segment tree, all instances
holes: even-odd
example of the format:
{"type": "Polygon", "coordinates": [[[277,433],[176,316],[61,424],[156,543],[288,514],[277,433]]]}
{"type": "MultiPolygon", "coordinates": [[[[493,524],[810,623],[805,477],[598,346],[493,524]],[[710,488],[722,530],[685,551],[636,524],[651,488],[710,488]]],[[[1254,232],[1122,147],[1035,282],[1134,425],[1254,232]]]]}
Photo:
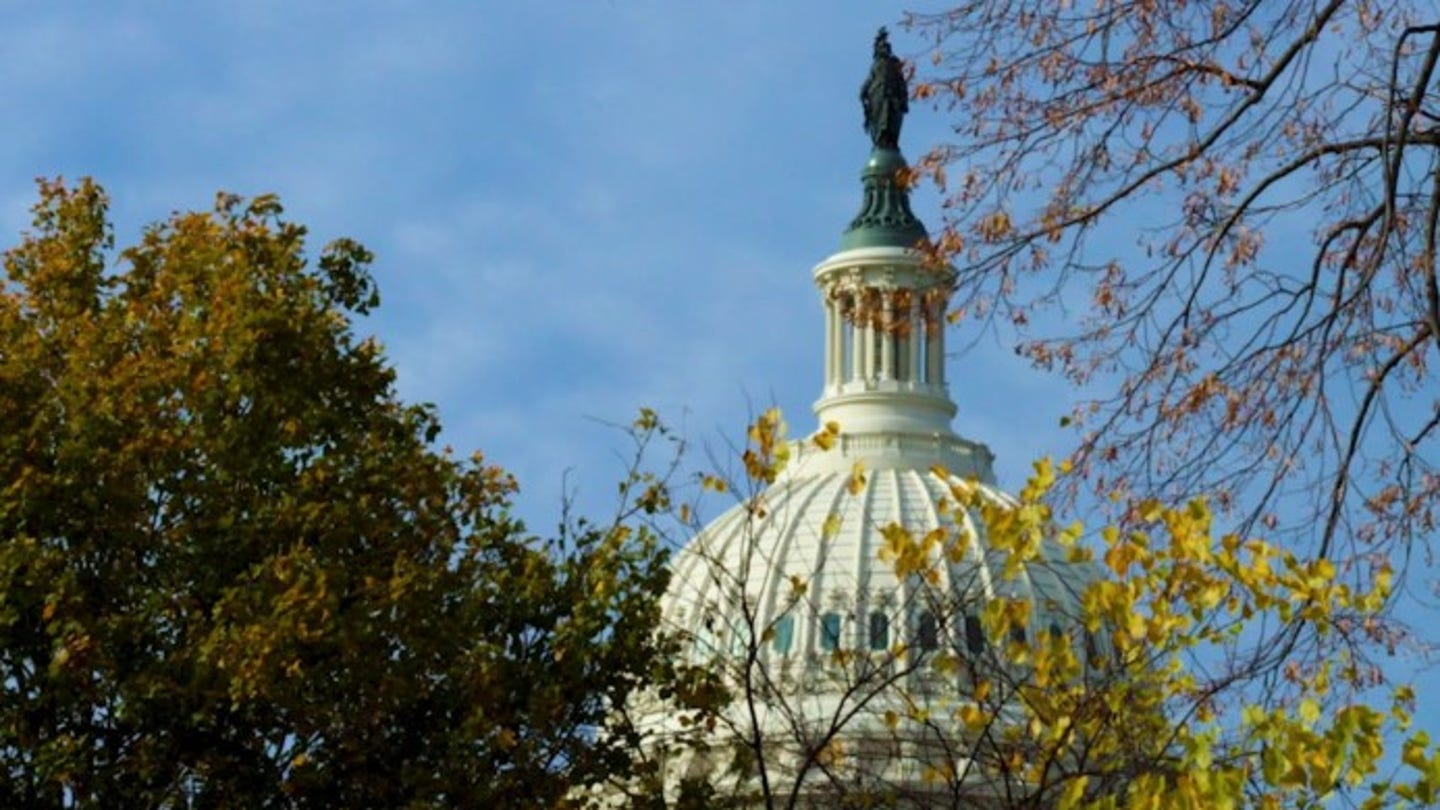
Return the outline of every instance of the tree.
{"type": "Polygon", "coordinates": [[[341,238],[307,263],[304,228],[285,220],[276,198],[220,196],[212,212],[179,214],[147,229],[139,243],[115,254],[104,192],[89,180],[72,185],[42,182],[32,231],[6,255],[0,312],[0,804],[30,807],[331,807],[555,805],[585,786],[630,770],[625,730],[610,710],[665,664],[666,646],[650,629],[666,574],[653,537],[623,512],[610,527],[574,524],[552,542],[533,538],[507,512],[514,481],[478,456],[463,461],[430,446],[441,428],[431,408],[401,403],[378,343],[354,336],[351,319],[378,304],[364,247],[341,238]]]}
{"type": "Polygon", "coordinates": [[[1006,319],[1020,328],[1020,350],[1041,367],[1055,368],[1098,395],[1068,416],[1081,430],[1075,470],[1096,490],[1130,505],[1155,494],[1181,499],[1204,493],[1243,531],[1265,531],[1303,554],[1344,562],[1379,552],[1403,568],[1435,529],[1440,480],[1436,465],[1440,410],[1430,369],[1440,348],[1440,287],[1435,272],[1440,213],[1440,22],[1431,3],[1307,0],[1195,3],[1145,0],[1086,3],[984,0],[906,19],[931,48],[912,93],[956,114],[954,137],[916,164],[945,194],[946,221],[932,248],[962,266],[960,316],[1006,319]],[[1070,312],[1073,331],[1035,314],[1048,306],[1070,312]]]}
{"type": "MultiPolygon", "coordinates": [[[[673,776],[708,778],[718,807],[932,808],[1311,807],[1337,802],[1370,808],[1431,806],[1440,796],[1440,747],[1410,725],[1415,693],[1409,686],[1379,688],[1353,640],[1381,616],[1393,581],[1388,563],[1377,561],[1365,589],[1351,588],[1327,560],[1305,560],[1263,540],[1215,532],[1212,509],[1202,498],[1172,506],[1146,499],[1128,531],[1109,527],[1090,537],[1079,524],[1060,526],[1045,498],[1063,469],[1043,460],[1017,499],[1003,497],[940,469],[939,527],[928,531],[894,521],[869,528],[886,539],[881,553],[911,594],[897,612],[923,611],[933,624],[897,625],[885,644],[825,623],[834,606],[820,591],[836,570],[790,567],[780,547],[807,523],[790,509],[787,491],[817,493],[813,472],[791,481],[780,473],[794,459],[830,449],[838,432],[829,426],[802,443],[787,443],[778,413],[771,410],[751,425],[743,477],[705,476],[707,490],[743,493],[737,506],[676,558],[686,591],[709,594],[698,601],[673,592],[668,614],[688,656],[708,661],[727,693],[713,714],[645,724],[647,749],[670,761],[673,776]],[[1261,665],[1242,670],[1196,666],[1196,661],[1257,660],[1234,651],[1265,641],[1264,625],[1289,622],[1301,613],[1319,635],[1340,639],[1340,653],[1326,660],[1292,659],[1279,679],[1261,665]],[[1077,585],[1073,595],[1014,584],[1043,580],[1077,585]],[[767,604],[764,590],[776,581],[789,583],[780,602],[767,604]],[[966,578],[986,568],[994,586],[982,591],[966,578]],[[738,540],[741,554],[715,542],[722,534],[738,540]],[[792,650],[792,637],[822,640],[792,650]]],[[[863,498],[865,470],[856,470],[851,497],[863,498]]]]}

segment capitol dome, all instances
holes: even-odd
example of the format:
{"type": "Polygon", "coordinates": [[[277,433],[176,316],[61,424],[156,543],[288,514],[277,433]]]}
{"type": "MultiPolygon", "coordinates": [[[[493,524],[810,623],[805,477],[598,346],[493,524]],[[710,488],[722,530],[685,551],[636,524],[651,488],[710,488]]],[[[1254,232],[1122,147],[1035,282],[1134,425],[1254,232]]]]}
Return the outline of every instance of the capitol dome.
{"type": "Polygon", "coordinates": [[[1012,508],[1015,500],[989,483],[990,457],[986,448],[951,435],[923,438],[892,436],[841,435],[832,450],[794,443],[795,462],[759,496],[732,507],[682,548],[672,563],[672,581],[662,605],[666,626],[686,640],[690,658],[698,663],[740,652],[757,637],[756,655],[776,676],[777,685],[816,685],[826,679],[836,651],[863,651],[874,656],[945,651],[962,659],[989,657],[980,613],[996,598],[1022,599],[1035,606],[1022,632],[1074,632],[1080,594],[1099,571],[1090,564],[1064,562],[1067,552],[1052,541],[1043,541],[1039,563],[1005,576],[1006,553],[989,548],[982,520],[960,500],[1012,508]],[[914,571],[903,571],[896,540],[921,548],[926,537],[935,541],[914,571]]]}
{"type": "MultiPolygon", "coordinates": [[[[764,489],[740,500],[684,546],[673,559],[671,584],[662,602],[663,625],[680,639],[687,660],[720,672],[731,699],[717,723],[699,728],[680,714],[650,717],[654,740],[687,739],[689,747],[666,766],[671,780],[692,775],[722,786],[726,806],[748,806],[765,790],[787,795],[801,806],[833,805],[836,796],[879,796],[894,806],[939,789],[980,801],[1001,788],[981,764],[960,719],[966,708],[987,700],[1002,724],[1020,716],[1005,709],[1002,646],[1047,632],[1095,659],[1097,642],[1078,622],[1080,593],[1099,573],[1091,563],[1069,563],[1063,550],[1047,539],[1037,563],[1005,575],[1005,555],[990,548],[981,512],[1016,502],[995,486],[992,452],[982,443],[958,436],[950,425],[956,410],[945,381],[945,313],[956,270],[932,265],[916,248],[926,230],[913,214],[900,173],[906,165],[893,138],[899,127],[892,117],[893,132],[871,130],[874,149],[864,169],[862,209],[842,237],[840,249],[812,270],[825,312],[823,394],[815,405],[820,438],[784,444],[784,465],[764,489]],[[1010,626],[1011,639],[988,638],[985,612],[999,601],[1029,605],[1026,619],[1010,626]]],[[[867,92],[891,57],[882,31],[867,92]]],[[[867,99],[867,124],[879,115],[867,99]]]]}

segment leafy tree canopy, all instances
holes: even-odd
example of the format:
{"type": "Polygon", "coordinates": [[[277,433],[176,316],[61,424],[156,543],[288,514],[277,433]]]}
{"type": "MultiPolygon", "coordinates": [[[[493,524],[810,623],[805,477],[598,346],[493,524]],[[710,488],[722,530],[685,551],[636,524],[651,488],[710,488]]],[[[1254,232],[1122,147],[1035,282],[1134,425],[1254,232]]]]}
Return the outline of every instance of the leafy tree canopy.
{"type": "Polygon", "coordinates": [[[5,256],[0,298],[0,802],[8,806],[151,807],[505,806],[558,804],[574,789],[627,770],[624,728],[597,733],[656,663],[655,598],[664,585],[663,563],[649,535],[622,525],[568,531],[554,543],[532,539],[506,512],[514,481],[478,456],[463,461],[430,446],[441,428],[431,409],[398,401],[392,373],[375,341],[356,339],[350,320],[378,304],[364,247],[342,238],[307,262],[304,228],[285,220],[276,198],[220,196],[212,212],[179,214],[146,229],[138,244],[115,252],[105,194],[95,183],[42,182],[32,230],[5,256]]]}

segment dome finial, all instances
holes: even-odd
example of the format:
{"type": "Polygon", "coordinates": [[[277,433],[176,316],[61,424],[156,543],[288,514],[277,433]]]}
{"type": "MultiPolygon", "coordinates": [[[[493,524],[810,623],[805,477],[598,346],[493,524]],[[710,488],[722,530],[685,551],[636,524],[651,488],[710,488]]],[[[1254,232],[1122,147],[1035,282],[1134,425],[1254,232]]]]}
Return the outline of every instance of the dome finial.
{"type": "Polygon", "coordinates": [[[908,110],[908,89],[900,60],[893,55],[886,27],[880,27],[874,41],[872,65],[868,76],[861,89],[860,98],[864,112],[864,127],[876,148],[898,150],[898,141],[903,119],[908,110]]]}
{"type": "Polygon", "coordinates": [[[869,74],[860,91],[865,129],[872,141],[873,148],[862,177],[865,194],[861,209],[842,236],[842,249],[884,246],[914,248],[927,237],[926,229],[911,211],[905,177],[907,166],[899,150],[898,141],[904,117],[908,110],[908,89],[901,62],[893,53],[886,28],[881,27],[874,40],[873,59],[869,74]]]}

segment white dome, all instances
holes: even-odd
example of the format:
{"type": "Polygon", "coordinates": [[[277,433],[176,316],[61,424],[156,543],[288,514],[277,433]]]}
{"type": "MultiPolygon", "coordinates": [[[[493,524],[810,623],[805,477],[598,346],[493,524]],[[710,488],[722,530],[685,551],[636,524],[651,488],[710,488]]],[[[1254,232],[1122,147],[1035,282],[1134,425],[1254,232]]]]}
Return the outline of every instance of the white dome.
{"type": "Polygon", "coordinates": [[[758,630],[757,657],[786,682],[807,683],[811,692],[822,692],[835,650],[894,651],[899,644],[921,653],[942,649],[963,658],[994,642],[984,638],[979,619],[985,604],[998,597],[1026,599],[1033,607],[1030,632],[1055,629],[1074,633],[1080,592],[1099,574],[1094,565],[1066,563],[1064,550],[1048,540],[1038,563],[1007,579],[1001,575],[1004,554],[987,548],[985,529],[971,510],[946,507],[957,502],[951,487],[973,492],[993,505],[1014,505],[1013,499],[993,486],[989,449],[951,435],[920,438],[901,435],[842,437],[829,451],[804,443],[792,444],[793,462],[760,497],[730,507],[673,558],[671,584],[661,606],[667,627],[681,635],[696,663],[740,653],[758,630]],[[886,549],[895,526],[917,539],[939,529],[945,533],[944,547],[931,555],[933,574],[900,577],[886,549]],[[856,461],[864,472],[860,481],[855,478],[856,461]]]}
{"type": "MultiPolygon", "coordinates": [[[[735,699],[723,720],[734,739],[765,738],[772,776],[824,787],[838,768],[804,771],[819,742],[827,739],[848,753],[847,778],[923,793],[931,788],[936,761],[945,760],[953,771],[969,754],[936,747],[935,723],[952,726],[952,740],[963,738],[954,712],[972,693],[977,673],[997,665],[999,640],[986,639],[981,611],[995,598],[1024,599],[1034,606],[1026,634],[1064,633],[1094,655],[1096,643],[1077,622],[1080,592],[1099,573],[1094,565],[1066,563],[1063,548],[1047,541],[1040,562],[1006,579],[1003,554],[987,548],[985,530],[971,510],[957,508],[952,486],[997,506],[1015,502],[991,485],[989,450],[954,436],[841,436],[835,447],[823,451],[811,444],[793,443],[791,464],[766,491],[727,510],[677,553],[662,609],[666,627],[679,633],[691,662],[722,671],[735,699]],[[929,573],[900,577],[886,548],[898,525],[914,539],[940,529],[946,537],[929,573]],[[911,721],[918,707],[926,707],[928,730],[911,721]],[[863,484],[854,477],[855,461],[864,465],[863,484]]],[[[718,776],[723,754],[677,761],[679,774],[718,776]]],[[[651,730],[667,738],[696,733],[674,716],[652,717],[651,730]]],[[[995,786],[967,778],[973,792],[984,794],[995,786]]],[[[733,791],[754,790],[731,775],[733,791]]]]}
{"type": "MultiPolygon", "coordinates": [[[[738,647],[751,627],[770,628],[784,616],[793,617],[788,632],[760,650],[767,659],[794,659],[800,667],[815,666],[819,653],[838,647],[892,646],[897,630],[916,617],[937,588],[931,583],[898,579],[893,564],[882,559],[886,527],[896,523],[917,536],[943,527],[967,547],[962,562],[939,567],[946,588],[978,596],[994,593],[979,526],[962,511],[959,522],[936,507],[950,497],[950,480],[941,477],[937,468],[960,470],[960,477],[985,480],[971,471],[989,468],[986,448],[950,437],[932,439],[929,459],[898,451],[883,459],[855,447],[871,443],[872,437],[844,437],[829,452],[795,443],[792,450],[799,457],[760,498],[761,513],[745,502],[732,507],[683,548],[672,563],[672,582],[663,605],[667,623],[693,642],[696,656],[738,647]],[[841,636],[821,643],[821,617],[829,612],[842,615],[841,636]],[[883,612],[886,640],[870,639],[869,614],[883,612]],[[741,616],[741,597],[754,614],[741,616]],[[855,479],[855,461],[862,462],[861,479],[855,479]]],[[[983,483],[975,483],[987,497],[1004,503],[1008,497],[983,483]]],[[[895,436],[895,452],[903,439],[895,436]]]]}

